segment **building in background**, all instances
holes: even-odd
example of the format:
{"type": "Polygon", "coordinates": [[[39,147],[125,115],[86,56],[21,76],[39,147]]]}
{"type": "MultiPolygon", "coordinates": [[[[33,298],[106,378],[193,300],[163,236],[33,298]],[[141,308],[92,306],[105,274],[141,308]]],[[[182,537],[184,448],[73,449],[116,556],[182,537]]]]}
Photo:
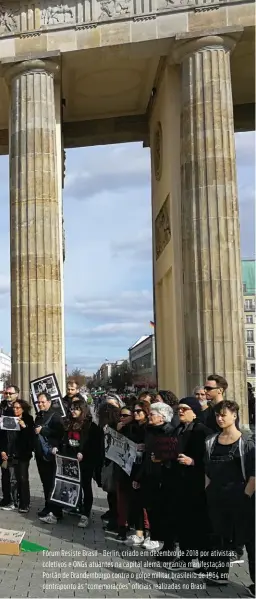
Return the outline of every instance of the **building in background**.
{"type": "Polygon", "coordinates": [[[107,361],[100,366],[100,367],[95,376],[95,386],[98,387],[107,387],[111,379],[113,367],[113,364],[107,361]]]}
{"type": "Polygon", "coordinates": [[[246,259],[242,261],[242,278],[243,282],[244,304],[245,337],[246,349],[247,375],[247,381],[250,382],[255,391],[255,294],[256,290],[255,281],[255,260],[250,259],[246,259]]]}
{"type": "Polygon", "coordinates": [[[152,335],[143,336],[133,345],[129,349],[129,358],[132,374],[133,384],[135,388],[142,389],[156,388],[156,368],[155,345],[155,337],[153,333],[152,335]]]}
{"type": "Polygon", "coordinates": [[[7,377],[10,377],[11,373],[11,356],[3,351],[3,349],[0,349],[0,391],[4,390],[5,384],[6,379],[7,381],[7,377]]]}

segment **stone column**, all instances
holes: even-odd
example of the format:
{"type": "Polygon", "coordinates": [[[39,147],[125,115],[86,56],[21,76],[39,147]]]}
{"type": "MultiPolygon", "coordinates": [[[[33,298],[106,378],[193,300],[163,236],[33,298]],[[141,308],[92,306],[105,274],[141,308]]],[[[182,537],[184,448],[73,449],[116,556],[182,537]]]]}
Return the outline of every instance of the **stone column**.
{"type": "Polygon", "coordinates": [[[232,88],[230,70],[230,51],[235,43],[232,38],[225,36],[211,36],[180,42],[176,48],[176,60],[182,63],[182,80],[181,133],[182,139],[181,162],[182,194],[182,239],[187,382],[187,392],[191,393],[195,385],[203,383],[207,375],[214,373],[222,374],[228,381],[228,397],[236,399],[241,404],[241,416],[244,423],[248,422],[247,409],[246,371],[241,270],[239,221],[237,189],[235,144],[233,116],[232,88]]]}
{"type": "Polygon", "coordinates": [[[62,382],[63,360],[62,306],[61,299],[61,275],[60,262],[62,258],[60,244],[60,223],[56,151],[56,131],[54,85],[54,77],[58,76],[60,66],[48,60],[28,60],[7,67],[6,74],[10,89],[10,240],[11,262],[11,334],[12,356],[12,381],[20,386],[22,397],[29,399],[29,381],[47,373],[55,372],[58,379],[62,382]]]}

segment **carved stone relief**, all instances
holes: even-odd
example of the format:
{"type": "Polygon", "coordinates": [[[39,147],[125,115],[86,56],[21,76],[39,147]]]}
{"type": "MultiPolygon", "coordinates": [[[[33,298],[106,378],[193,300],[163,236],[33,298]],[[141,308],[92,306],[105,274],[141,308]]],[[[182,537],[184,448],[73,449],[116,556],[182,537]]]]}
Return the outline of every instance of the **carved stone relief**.
{"type": "Polygon", "coordinates": [[[18,27],[19,17],[19,6],[15,5],[11,7],[6,4],[2,3],[0,3],[0,33],[9,33],[17,31],[18,27]]]}
{"type": "Polygon", "coordinates": [[[155,221],[155,244],[156,260],[159,258],[171,238],[170,215],[170,198],[169,193],[164,203],[159,212],[155,221]]]}
{"type": "Polygon", "coordinates": [[[63,23],[67,23],[74,22],[75,18],[74,9],[70,7],[66,4],[61,3],[54,6],[49,6],[42,10],[41,17],[41,25],[54,25],[63,23]]]}
{"type": "Polygon", "coordinates": [[[175,6],[186,6],[195,4],[195,0],[166,0],[166,6],[169,7],[170,5],[175,6]]]}
{"type": "Polygon", "coordinates": [[[100,4],[101,14],[100,12],[99,20],[111,19],[120,16],[125,16],[131,14],[131,0],[97,0],[100,4]]]}
{"type": "Polygon", "coordinates": [[[160,122],[158,122],[155,130],[153,144],[153,158],[155,177],[158,181],[161,179],[162,169],[162,127],[160,122]]]}

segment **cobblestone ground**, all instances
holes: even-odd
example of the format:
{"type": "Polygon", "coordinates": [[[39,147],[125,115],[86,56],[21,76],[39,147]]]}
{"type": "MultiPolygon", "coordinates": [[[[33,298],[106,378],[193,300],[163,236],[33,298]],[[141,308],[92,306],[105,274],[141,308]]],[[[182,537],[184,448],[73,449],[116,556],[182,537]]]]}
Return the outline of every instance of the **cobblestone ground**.
{"type": "Polygon", "coordinates": [[[231,570],[230,583],[224,588],[208,586],[202,589],[192,586],[201,584],[198,578],[186,579],[184,573],[176,573],[176,579],[172,580],[172,574],[157,566],[156,559],[146,555],[144,550],[138,550],[135,556],[122,555],[122,552],[133,550],[114,540],[116,535],[103,532],[100,516],[106,509],[105,495],[95,484],[94,489],[94,501],[91,526],[87,530],[77,528],[78,518],[75,516],[65,515],[62,522],[54,526],[41,523],[37,517],[37,510],[43,506],[41,485],[34,462],[31,467],[32,506],[30,513],[26,515],[0,510],[0,527],[25,531],[25,539],[40,544],[55,553],[50,557],[43,553],[22,553],[18,556],[0,556],[0,598],[20,598],[24,597],[41,598],[69,598],[73,597],[94,598],[134,598],[195,597],[207,598],[212,597],[248,597],[246,586],[250,583],[246,558],[243,564],[235,564],[231,570]]]}

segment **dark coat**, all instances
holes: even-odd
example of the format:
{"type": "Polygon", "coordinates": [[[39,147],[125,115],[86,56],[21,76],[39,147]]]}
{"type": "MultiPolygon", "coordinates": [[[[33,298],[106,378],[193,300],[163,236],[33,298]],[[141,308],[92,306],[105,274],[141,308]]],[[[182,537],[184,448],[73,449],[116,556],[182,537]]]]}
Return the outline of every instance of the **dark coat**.
{"type": "Polygon", "coordinates": [[[20,431],[12,431],[2,430],[0,437],[0,451],[6,453],[9,458],[15,458],[21,461],[29,461],[32,456],[32,452],[34,449],[34,421],[32,416],[23,412],[22,418],[26,425],[26,428],[21,428],[20,431]]]}
{"type": "Polygon", "coordinates": [[[93,422],[89,422],[89,427],[87,423],[79,430],[80,436],[79,445],[75,446],[70,445],[69,440],[69,431],[65,430],[62,442],[60,451],[65,455],[75,458],[79,452],[83,455],[83,459],[80,464],[93,470],[95,468],[101,463],[101,450],[102,436],[101,431],[97,425],[93,422]]]}
{"type": "Polygon", "coordinates": [[[186,497],[188,493],[191,500],[192,495],[197,496],[204,492],[205,482],[205,440],[212,432],[196,418],[192,423],[185,427],[181,424],[173,431],[172,436],[177,437],[178,443],[178,453],[186,455],[194,460],[194,465],[187,466],[180,464],[177,460],[163,465],[163,479],[167,484],[171,488],[181,496],[186,497]]]}
{"type": "Polygon", "coordinates": [[[171,436],[173,429],[172,423],[167,422],[162,425],[156,426],[151,425],[147,425],[145,432],[145,453],[143,461],[141,468],[137,469],[134,480],[144,485],[145,481],[159,483],[161,479],[162,463],[156,463],[151,460],[152,451],[156,437],[160,437],[171,436]]]}
{"type": "Polygon", "coordinates": [[[7,400],[3,400],[0,404],[0,416],[14,416],[14,410],[13,412],[12,402],[10,402],[7,400]]]}
{"type": "MultiPolygon", "coordinates": [[[[63,421],[60,415],[52,408],[47,411],[40,411],[37,415],[35,419],[35,428],[42,425],[42,429],[40,433],[48,442],[51,447],[55,447],[59,448],[63,437],[64,432],[63,421]],[[47,424],[45,424],[50,417],[51,415],[51,421],[47,424]]],[[[37,442],[35,442],[35,450],[37,454],[37,442]]]]}

